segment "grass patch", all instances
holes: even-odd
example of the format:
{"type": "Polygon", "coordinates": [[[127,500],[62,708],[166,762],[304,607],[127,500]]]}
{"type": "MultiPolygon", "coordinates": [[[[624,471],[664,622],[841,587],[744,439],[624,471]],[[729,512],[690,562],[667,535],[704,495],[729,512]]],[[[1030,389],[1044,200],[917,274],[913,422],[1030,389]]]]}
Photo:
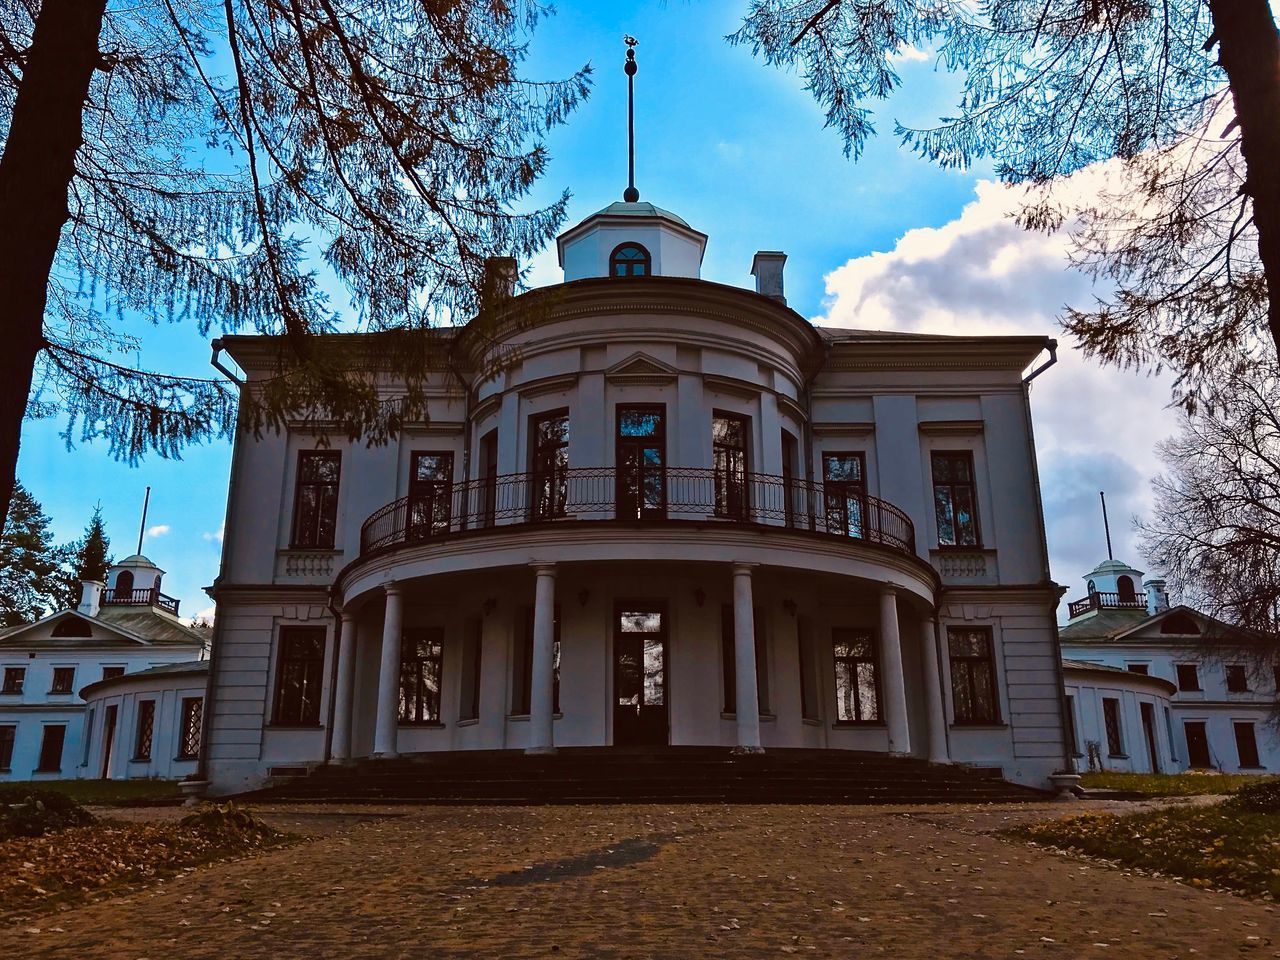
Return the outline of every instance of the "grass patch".
{"type": "Polygon", "coordinates": [[[147,882],[210,862],[243,855],[291,841],[294,837],[278,832],[250,814],[229,806],[208,809],[175,823],[153,824],[99,822],[63,829],[44,836],[14,839],[0,844],[0,917],[10,919],[68,902],[83,902],[126,885],[147,882]]]}
{"type": "Polygon", "coordinates": [[[1008,833],[1043,846],[1079,853],[1153,873],[1180,878],[1194,886],[1223,888],[1272,899],[1280,897],[1280,813],[1259,813],[1240,811],[1229,802],[1210,806],[1173,808],[1123,816],[1092,814],[1016,828],[1008,833]]]}
{"type": "Polygon", "coordinates": [[[92,780],[6,781],[4,786],[24,789],[58,792],[84,805],[114,806],[126,807],[176,804],[184,800],[176,780],[149,780],[92,780]]]}
{"type": "Polygon", "coordinates": [[[1268,779],[1248,774],[1205,774],[1201,773],[1161,774],[1103,773],[1084,773],[1081,784],[1084,788],[1113,790],[1136,793],[1154,797],[1166,797],[1233,794],[1243,787],[1268,779]]]}

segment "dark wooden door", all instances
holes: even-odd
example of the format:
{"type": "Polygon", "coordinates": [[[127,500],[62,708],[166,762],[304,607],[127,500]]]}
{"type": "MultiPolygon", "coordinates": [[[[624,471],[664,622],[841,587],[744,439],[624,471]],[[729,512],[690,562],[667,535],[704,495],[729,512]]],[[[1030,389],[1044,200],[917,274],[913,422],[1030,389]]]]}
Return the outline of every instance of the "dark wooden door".
{"type": "Polygon", "coordinates": [[[1184,722],[1189,762],[1192,768],[1207,768],[1211,766],[1211,762],[1207,740],[1206,726],[1205,722],[1184,722]]]}
{"type": "Polygon", "coordinates": [[[105,710],[104,723],[104,730],[101,779],[109,778],[110,763],[114,742],[117,714],[117,705],[108,705],[105,710]]]}
{"type": "Polygon", "coordinates": [[[666,651],[667,642],[665,609],[657,604],[619,604],[615,611],[614,662],[614,745],[663,745],[669,742],[668,717],[666,651]]]}
{"type": "Polygon", "coordinates": [[[1155,730],[1153,706],[1143,702],[1140,706],[1141,719],[1150,762],[1151,773],[1161,773],[1161,766],[1155,730]]]}

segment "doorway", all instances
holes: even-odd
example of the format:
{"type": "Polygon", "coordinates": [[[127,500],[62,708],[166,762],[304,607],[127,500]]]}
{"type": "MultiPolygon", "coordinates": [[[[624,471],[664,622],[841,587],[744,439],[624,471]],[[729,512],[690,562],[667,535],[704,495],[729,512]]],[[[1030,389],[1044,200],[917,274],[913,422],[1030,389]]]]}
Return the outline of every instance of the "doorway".
{"type": "Polygon", "coordinates": [[[663,519],[666,515],[665,432],[665,407],[658,405],[627,405],[618,407],[615,459],[616,473],[616,507],[618,519],[634,520],[663,519]]]}
{"type": "Polygon", "coordinates": [[[669,737],[666,654],[667,640],[667,619],[664,605],[652,602],[619,603],[615,608],[613,657],[614,707],[613,743],[617,746],[648,745],[666,745],[669,737]]]}
{"type": "Polygon", "coordinates": [[[1202,769],[1212,767],[1207,739],[1206,725],[1205,721],[1187,721],[1183,723],[1187,743],[1189,764],[1191,768],[1202,769]]]}
{"type": "Polygon", "coordinates": [[[106,706],[104,718],[104,730],[102,756],[101,779],[108,779],[112,754],[118,709],[116,704],[106,706]]]}
{"type": "Polygon", "coordinates": [[[1140,709],[1142,726],[1149,756],[1151,772],[1157,774],[1162,772],[1154,724],[1154,713],[1152,705],[1148,703],[1140,703],[1140,709]]]}

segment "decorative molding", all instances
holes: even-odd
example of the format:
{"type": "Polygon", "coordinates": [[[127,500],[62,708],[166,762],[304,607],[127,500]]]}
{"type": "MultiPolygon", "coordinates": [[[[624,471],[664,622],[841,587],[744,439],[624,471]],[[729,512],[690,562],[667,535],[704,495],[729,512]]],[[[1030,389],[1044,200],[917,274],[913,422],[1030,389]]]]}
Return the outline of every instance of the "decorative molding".
{"type": "Polygon", "coordinates": [[[329,583],[335,570],[335,563],[344,553],[339,550],[277,550],[276,573],[277,578],[299,579],[314,582],[319,581],[325,584],[329,583]]]}
{"type": "Polygon", "coordinates": [[[802,425],[806,422],[808,415],[804,407],[794,398],[790,396],[776,391],[775,388],[775,396],[780,412],[786,411],[798,425],[802,425]]]}
{"type": "Polygon", "coordinates": [[[627,358],[604,371],[604,376],[609,382],[638,385],[659,385],[673,383],[678,378],[678,371],[669,365],[645,353],[638,351],[627,358]]]}
{"type": "Polygon", "coordinates": [[[522,399],[529,399],[548,394],[574,389],[578,386],[579,376],[576,372],[530,381],[526,383],[512,385],[522,399]]]}
{"type": "Polygon", "coordinates": [[[811,424],[811,430],[814,435],[829,436],[851,436],[864,437],[874,435],[875,431],[875,422],[836,422],[824,421],[811,424]]]}
{"type": "Polygon", "coordinates": [[[932,435],[971,435],[984,433],[985,422],[981,420],[936,420],[932,421],[919,421],[918,430],[921,434],[932,435]]]}
{"type": "Polygon", "coordinates": [[[476,403],[471,415],[472,426],[478,425],[491,416],[500,412],[503,393],[499,391],[488,396],[476,403]]]}
{"type": "Polygon", "coordinates": [[[762,384],[755,384],[737,378],[733,378],[712,374],[703,374],[704,388],[709,388],[751,400],[756,400],[766,391],[771,392],[772,388],[762,384]]]}
{"type": "Polygon", "coordinates": [[[930,553],[930,559],[946,584],[958,581],[968,584],[995,585],[999,582],[996,550],[975,549],[971,550],[933,549],[930,553]]]}

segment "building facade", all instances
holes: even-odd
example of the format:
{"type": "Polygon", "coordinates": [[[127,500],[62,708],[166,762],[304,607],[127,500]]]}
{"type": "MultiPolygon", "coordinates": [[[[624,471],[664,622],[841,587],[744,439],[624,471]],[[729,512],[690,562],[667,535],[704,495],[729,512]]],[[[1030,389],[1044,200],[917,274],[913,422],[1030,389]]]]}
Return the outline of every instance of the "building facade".
{"type": "Polygon", "coordinates": [[[160,591],[163,572],[145,557],[137,554],[109,568],[107,583],[85,582],[79,607],[60,611],[35,623],[13,627],[0,634],[0,781],[153,776],[150,744],[155,723],[116,710],[88,711],[80,691],[86,686],[177,662],[200,658],[207,636],[178,619],[178,602],[160,591]],[[134,752],[125,755],[126,738],[134,752]]]}
{"type": "MultiPolygon", "coordinates": [[[[783,746],[875,751],[999,767],[1008,778],[1037,785],[1066,762],[1055,610],[1059,592],[1048,576],[1025,373],[1053,343],[1041,337],[944,337],[817,328],[785,305],[782,253],[757,253],[754,291],[699,279],[707,237],[673,214],[639,202],[611,204],[558,238],[565,283],[504,299],[492,325],[438,331],[448,361],[429,383],[426,415],[383,446],[320,436],[302,421],[279,433],[239,434],[235,442],[209,691],[204,773],[216,794],[241,790],[322,763],[432,751],[511,749],[538,752],[569,745],[720,745],[748,753],[783,746]]],[[[215,344],[241,367],[246,392],[277,371],[280,346],[267,337],[227,337],[215,344]]],[[[359,361],[363,339],[354,334],[331,342],[359,361]]],[[[498,287],[514,272],[510,261],[493,262],[498,287]]],[[[382,397],[393,402],[401,386],[384,379],[382,397]]]]}
{"type": "Polygon", "coordinates": [[[1119,561],[1107,560],[1086,575],[1086,596],[1069,604],[1069,622],[1059,631],[1065,664],[1067,703],[1071,724],[1072,751],[1079,770],[1101,769],[1143,773],[1212,770],[1235,773],[1273,773],[1280,769],[1280,736],[1273,720],[1280,692],[1280,667],[1262,667],[1240,651],[1246,648],[1230,626],[1183,605],[1170,606],[1163,579],[1143,579],[1143,573],[1119,561]]]}

